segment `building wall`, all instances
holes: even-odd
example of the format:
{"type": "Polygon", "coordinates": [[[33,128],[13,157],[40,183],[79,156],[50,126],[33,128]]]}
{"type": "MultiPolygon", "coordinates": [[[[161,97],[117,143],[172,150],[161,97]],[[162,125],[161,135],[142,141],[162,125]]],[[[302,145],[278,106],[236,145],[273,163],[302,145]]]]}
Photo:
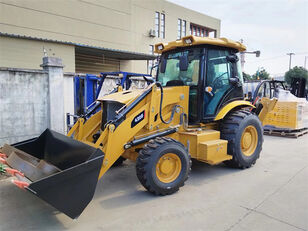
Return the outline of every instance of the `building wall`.
{"type": "Polygon", "coordinates": [[[45,48],[47,55],[61,57],[65,64],[64,71],[69,72],[75,72],[75,51],[74,46],[48,42],[25,39],[6,37],[0,37],[0,67],[22,68],[33,69],[40,69],[40,64],[42,64],[42,58],[44,55],[43,49],[45,48]]]}
{"type": "Polygon", "coordinates": [[[32,138],[38,135],[47,128],[48,122],[47,110],[48,104],[47,96],[48,92],[48,75],[46,72],[38,70],[4,69],[0,69],[0,144],[1,147],[5,142],[10,144],[32,138]]]}
{"type": "Polygon", "coordinates": [[[0,147],[5,143],[11,144],[38,136],[48,127],[54,130],[55,128],[60,126],[62,131],[66,134],[67,132],[66,119],[66,113],[74,114],[74,85],[73,83],[74,73],[64,73],[60,70],[58,74],[63,80],[63,85],[64,91],[63,97],[59,97],[59,98],[53,107],[56,107],[57,112],[61,110],[58,108],[63,99],[64,109],[63,118],[58,121],[65,121],[65,123],[54,126],[49,122],[55,114],[50,115],[50,105],[51,103],[49,99],[50,72],[55,70],[44,71],[46,70],[23,69],[19,68],[0,68],[0,147]]]}
{"type": "MultiPolygon", "coordinates": [[[[0,32],[10,34],[82,44],[107,48],[117,49],[136,52],[149,53],[149,46],[159,42],[165,42],[176,40],[177,36],[177,20],[180,18],[187,21],[186,29],[187,35],[189,32],[189,24],[190,22],[208,27],[217,30],[218,38],[220,34],[220,20],[185,8],[163,0],[72,0],[58,1],[46,0],[42,5],[42,1],[24,0],[2,0],[0,3],[0,32]],[[166,35],[165,39],[148,37],[149,30],[155,28],[155,11],[165,14],[166,35]]],[[[66,65],[65,71],[73,71],[74,63],[74,59],[68,56],[74,57],[74,50],[72,46],[49,43],[44,43],[40,41],[27,41],[23,40],[19,43],[12,39],[4,39],[1,36],[0,47],[14,47],[4,49],[0,58],[0,66],[12,66],[32,68],[38,68],[31,66],[32,55],[37,61],[42,55],[42,47],[44,44],[52,49],[52,51],[57,57],[61,57],[66,65]],[[14,61],[15,57],[24,60],[21,56],[29,57],[29,63],[14,61]],[[20,48],[17,50],[14,49],[15,42],[20,48]],[[12,59],[5,59],[6,56],[14,58],[12,59]]],[[[128,71],[141,72],[147,72],[146,61],[131,61],[131,65],[125,61],[121,61],[121,65],[128,71]]]]}
{"type": "Polygon", "coordinates": [[[163,0],[158,0],[154,1],[148,0],[144,1],[140,0],[141,1],[137,1],[133,1],[132,7],[133,20],[132,30],[137,32],[134,36],[134,46],[136,51],[148,53],[149,49],[149,45],[153,45],[160,42],[166,42],[173,41],[177,39],[177,29],[178,19],[187,20],[186,29],[186,35],[189,35],[189,28],[190,22],[201,25],[209,27],[216,30],[218,38],[220,34],[220,20],[197,12],[163,0]],[[149,30],[155,28],[155,12],[165,13],[165,18],[166,32],[165,39],[157,37],[148,37],[149,30]]]}
{"type": "Polygon", "coordinates": [[[68,131],[67,130],[67,125],[66,114],[69,113],[73,115],[75,113],[74,98],[74,73],[64,73],[63,77],[64,79],[64,99],[63,97],[64,103],[64,108],[65,116],[64,114],[65,120],[64,118],[65,123],[64,127],[65,135],[68,131]]]}

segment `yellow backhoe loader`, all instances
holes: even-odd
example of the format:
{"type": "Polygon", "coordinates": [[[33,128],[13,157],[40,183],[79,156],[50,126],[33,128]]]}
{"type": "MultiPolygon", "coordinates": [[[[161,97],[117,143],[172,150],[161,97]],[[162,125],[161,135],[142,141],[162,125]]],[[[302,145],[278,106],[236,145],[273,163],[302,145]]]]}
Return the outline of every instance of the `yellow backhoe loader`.
{"type": "Polygon", "coordinates": [[[155,51],[160,54],[159,63],[156,78],[145,78],[149,85],[144,89],[124,90],[119,86],[116,92],[100,98],[92,111],[93,115],[88,115],[79,119],[66,136],[47,129],[41,136],[12,145],[6,145],[2,148],[1,161],[8,166],[7,170],[18,178],[13,181],[16,185],[33,193],[70,217],[77,218],[92,199],[97,182],[113,164],[119,164],[126,159],[136,161],[136,174],[141,183],[149,192],[159,195],[167,195],[178,191],[188,178],[191,167],[191,158],[213,165],[221,163],[242,169],[251,167],[259,157],[262,148],[263,134],[261,123],[267,112],[273,108],[276,101],[263,98],[261,102],[264,107],[256,113],[254,107],[250,102],[243,100],[243,80],[237,53],[246,49],[243,44],[223,38],[218,39],[187,36],[179,40],[163,44],[155,44],[155,51]]]}

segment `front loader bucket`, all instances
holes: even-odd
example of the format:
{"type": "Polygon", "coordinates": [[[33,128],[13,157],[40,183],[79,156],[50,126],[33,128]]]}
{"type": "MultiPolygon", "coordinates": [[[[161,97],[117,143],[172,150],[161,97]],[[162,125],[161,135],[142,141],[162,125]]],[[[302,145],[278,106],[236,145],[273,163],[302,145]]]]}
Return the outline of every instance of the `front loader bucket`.
{"type": "Polygon", "coordinates": [[[11,172],[19,179],[14,183],[20,187],[28,190],[57,209],[73,219],[78,217],[93,198],[104,156],[104,153],[100,150],[61,134],[47,129],[39,137],[11,145],[4,145],[2,151],[6,158],[2,159],[10,168],[6,172],[11,172]]]}

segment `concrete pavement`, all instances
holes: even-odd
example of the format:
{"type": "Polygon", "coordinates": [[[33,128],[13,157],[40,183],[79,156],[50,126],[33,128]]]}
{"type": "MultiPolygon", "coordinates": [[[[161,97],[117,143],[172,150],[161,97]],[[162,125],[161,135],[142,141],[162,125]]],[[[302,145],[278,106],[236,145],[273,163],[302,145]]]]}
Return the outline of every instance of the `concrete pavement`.
{"type": "Polygon", "coordinates": [[[161,197],[154,196],[146,192],[139,182],[135,174],[135,165],[127,160],[124,166],[112,169],[99,181],[94,199],[79,218],[78,220],[71,220],[28,192],[24,192],[10,183],[9,179],[0,181],[0,230],[140,230],[230,230],[234,231],[261,230],[281,231],[286,230],[308,230],[308,135],[296,139],[273,137],[266,136],[261,157],[255,166],[246,170],[229,169],[223,165],[215,166],[210,166],[204,163],[194,162],[191,175],[184,187],[181,188],[179,192],[169,196],[161,197]]]}

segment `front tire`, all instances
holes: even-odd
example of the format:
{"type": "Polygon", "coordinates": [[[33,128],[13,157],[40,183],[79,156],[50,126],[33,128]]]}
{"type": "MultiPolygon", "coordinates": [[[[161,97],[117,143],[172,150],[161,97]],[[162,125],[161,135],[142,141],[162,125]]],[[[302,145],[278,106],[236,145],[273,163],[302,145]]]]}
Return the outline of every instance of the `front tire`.
{"type": "Polygon", "coordinates": [[[136,166],[136,170],[137,176],[140,182],[148,191],[157,195],[168,195],[178,191],[180,187],[184,185],[184,183],[187,179],[190,171],[191,165],[190,157],[184,145],[177,141],[173,139],[166,137],[161,138],[157,138],[153,140],[149,141],[149,143],[145,144],[144,148],[139,151],[139,155],[137,159],[136,166]]]}
{"type": "Polygon", "coordinates": [[[115,163],[111,166],[114,167],[116,167],[121,166],[126,159],[127,158],[125,158],[121,156],[114,162],[115,163]]]}
{"type": "Polygon", "coordinates": [[[239,111],[232,112],[222,121],[221,128],[221,138],[228,141],[228,153],[234,157],[232,159],[224,162],[227,166],[239,168],[243,169],[248,168],[255,164],[260,155],[262,149],[263,139],[263,129],[260,121],[258,117],[254,114],[247,110],[237,110],[239,111]]]}

